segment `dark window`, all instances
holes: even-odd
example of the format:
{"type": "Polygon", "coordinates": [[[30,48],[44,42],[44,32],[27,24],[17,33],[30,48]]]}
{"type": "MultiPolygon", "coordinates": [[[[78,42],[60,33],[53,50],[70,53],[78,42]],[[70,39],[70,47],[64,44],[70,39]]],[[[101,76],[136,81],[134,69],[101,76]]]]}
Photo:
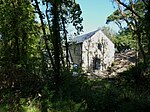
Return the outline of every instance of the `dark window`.
{"type": "Polygon", "coordinates": [[[100,59],[96,57],[96,58],[93,59],[93,70],[99,70],[100,68],[100,59]]]}
{"type": "Polygon", "coordinates": [[[77,55],[78,55],[78,50],[79,50],[77,45],[74,49],[74,54],[77,55]]]}
{"type": "Polygon", "coordinates": [[[74,49],[74,55],[76,52],[76,46],[74,49]]]}
{"type": "Polygon", "coordinates": [[[102,44],[98,43],[98,49],[101,50],[102,46],[102,44]]]}
{"type": "Polygon", "coordinates": [[[77,55],[79,55],[79,50],[80,52],[79,45],[78,45],[76,46],[75,46],[74,50],[74,54],[77,55]]]}

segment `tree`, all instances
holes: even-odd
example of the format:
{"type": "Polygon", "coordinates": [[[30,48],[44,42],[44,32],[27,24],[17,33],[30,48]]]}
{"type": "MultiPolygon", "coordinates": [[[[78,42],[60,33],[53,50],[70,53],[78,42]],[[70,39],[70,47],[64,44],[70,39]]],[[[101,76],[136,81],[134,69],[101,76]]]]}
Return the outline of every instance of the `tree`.
{"type": "Polygon", "coordinates": [[[126,3],[121,1],[122,0],[114,0],[117,4],[118,5],[118,9],[110,16],[108,17],[107,22],[107,23],[111,21],[115,21],[121,26],[120,20],[121,21],[125,21],[127,24],[128,30],[129,28],[132,33],[134,37],[135,36],[137,41],[139,50],[142,55],[144,62],[145,63],[146,63],[148,59],[147,55],[149,55],[150,53],[148,49],[150,48],[148,47],[150,42],[149,41],[150,40],[147,32],[146,34],[144,29],[143,31],[143,28],[147,28],[146,29],[149,27],[145,27],[146,23],[148,23],[150,22],[146,20],[146,16],[149,11],[149,9],[147,8],[149,1],[132,0],[130,0],[126,3]],[[148,41],[144,41],[147,39],[148,41]]]}
{"type": "Polygon", "coordinates": [[[136,41],[134,37],[131,37],[134,35],[132,33],[129,29],[125,29],[123,30],[117,34],[115,38],[114,39],[115,47],[117,48],[118,52],[122,52],[126,50],[133,49],[131,50],[136,50],[136,41]]]}
{"type": "Polygon", "coordinates": [[[102,25],[101,29],[108,38],[112,41],[113,41],[117,34],[116,32],[109,27],[103,26],[102,25]]]}
{"type": "Polygon", "coordinates": [[[60,81],[61,73],[64,66],[65,68],[63,47],[65,45],[66,51],[65,56],[66,54],[66,63],[68,69],[69,67],[69,62],[68,47],[67,30],[66,26],[69,24],[73,24],[77,30],[77,34],[78,33],[83,30],[81,29],[83,28],[81,24],[81,23],[83,19],[81,18],[80,17],[81,13],[79,5],[74,2],[76,1],[70,0],[65,1],[63,0],[57,1],[53,1],[43,0],[42,3],[44,4],[39,4],[38,0],[34,0],[33,5],[34,5],[37,12],[38,12],[41,24],[44,39],[46,48],[46,53],[47,51],[49,55],[49,59],[51,60],[51,63],[48,64],[52,64],[53,68],[54,71],[58,71],[54,74],[55,85],[59,85],[60,81]],[[40,6],[41,5],[42,5],[47,8],[43,11],[41,11],[40,6]],[[47,33],[46,31],[47,27],[45,26],[48,26],[49,31],[47,33]],[[48,47],[50,47],[49,45],[51,44],[51,48],[48,47]],[[65,44],[62,44],[64,43],[65,41],[65,44]]]}
{"type": "Polygon", "coordinates": [[[5,65],[10,64],[20,65],[21,63],[21,66],[29,68],[28,67],[30,54],[33,51],[30,48],[33,43],[33,41],[30,41],[34,38],[35,30],[36,32],[35,23],[36,25],[34,18],[35,20],[35,17],[32,12],[33,12],[33,8],[29,0],[23,2],[14,0],[14,1],[1,0],[0,9],[1,9],[0,14],[0,31],[2,36],[1,39],[2,46],[1,47],[2,52],[1,57],[2,60],[6,60],[5,63],[5,65]],[[11,11],[11,16],[10,14],[11,11]]]}
{"type": "Polygon", "coordinates": [[[0,0],[0,32],[1,36],[0,41],[0,86],[1,90],[0,95],[1,99],[3,99],[5,104],[8,100],[8,103],[12,104],[12,109],[15,103],[19,104],[20,101],[20,97],[31,97],[37,94],[41,89],[43,85],[42,82],[42,70],[40,69],[41,65],[41,60],[42,60],[39,46],[40,46],[39,42],[41,41],[39,37],[40,33],[39,35],[38,25],[35,20],[34,9],[30,1],[31,0],[25,0],[27,1],[21,0],[0,0]],[[5,98],[8,97],[6,101],[5,98]]]}

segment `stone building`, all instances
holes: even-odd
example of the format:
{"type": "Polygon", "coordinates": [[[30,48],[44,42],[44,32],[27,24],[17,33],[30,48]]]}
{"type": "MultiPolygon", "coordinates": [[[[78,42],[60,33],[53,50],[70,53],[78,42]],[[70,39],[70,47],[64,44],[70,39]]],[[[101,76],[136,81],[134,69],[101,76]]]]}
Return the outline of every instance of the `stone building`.
{"type": "Polygon", "coordinates": [[[94,73],[96,74],[102,71],[103,70],[107,69],[107,67],[111,66],[111,65],[114,60],[114,56],[115,50],[114,45],[110,39],[100,30],[98,28],[98,30],[82,35],[77,37],[72,40],[72,43],[70,47],[69,47],[71,59],[71,61],[73,64],[77,64],[78,66],[82,67],[83,71],[87,73],[94,73]]]}

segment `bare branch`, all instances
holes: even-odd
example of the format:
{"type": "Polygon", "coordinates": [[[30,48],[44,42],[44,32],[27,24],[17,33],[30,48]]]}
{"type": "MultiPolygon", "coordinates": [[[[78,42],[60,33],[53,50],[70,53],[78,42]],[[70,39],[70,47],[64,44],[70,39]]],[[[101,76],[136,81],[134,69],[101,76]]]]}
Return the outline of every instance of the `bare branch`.
{"type": "Polygon", "coordinates": [[[117,2],[129,10],[133,13],[140,19],[142,19],[141,16],[140,16],[131,8],[119,0],[116,0],[117,2]]]}

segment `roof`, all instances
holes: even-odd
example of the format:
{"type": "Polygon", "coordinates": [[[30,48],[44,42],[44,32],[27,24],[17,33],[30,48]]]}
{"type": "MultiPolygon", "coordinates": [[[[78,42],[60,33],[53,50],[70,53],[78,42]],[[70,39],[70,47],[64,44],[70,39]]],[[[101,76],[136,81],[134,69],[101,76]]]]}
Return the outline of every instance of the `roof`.
{"type": "Polygon", "coordinates": [[[77,43],[75,44],[81,43],[86,40],[90,38],[98,31],[100,30],[96,30],[94,31],[93,31],[83,35],[75,37],[72,41],[73,42],[77,43]]]}

